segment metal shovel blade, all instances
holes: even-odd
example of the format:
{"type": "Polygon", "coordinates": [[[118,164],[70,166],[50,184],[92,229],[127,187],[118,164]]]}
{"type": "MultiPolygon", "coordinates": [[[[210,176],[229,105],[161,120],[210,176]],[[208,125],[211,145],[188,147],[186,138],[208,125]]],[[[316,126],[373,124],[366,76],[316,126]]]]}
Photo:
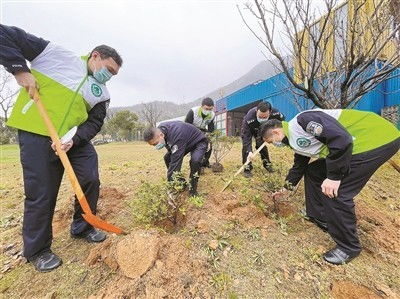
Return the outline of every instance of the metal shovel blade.
{"type": "Polygon", "coordinates": [[[119,234],[123,233],[122,229],[119,228],[102,220],[98,217],[93,214],[82,214],[83,218],[89,223],[93,226],[102,230],[114,233],[119,234]]]}

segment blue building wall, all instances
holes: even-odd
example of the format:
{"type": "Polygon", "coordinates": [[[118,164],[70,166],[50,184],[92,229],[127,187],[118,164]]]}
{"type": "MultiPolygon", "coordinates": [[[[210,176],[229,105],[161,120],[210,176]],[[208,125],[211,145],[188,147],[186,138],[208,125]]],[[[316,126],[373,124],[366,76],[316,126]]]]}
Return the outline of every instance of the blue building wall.
{"type": "Polygon", "coordinates": [[[398,69],[394,72],[393,72],[390,78],[384,82],[385,84],[385,105],[383,106],[391,106],[398,105],[400,102],[400,69],[398,69]]]}
{"type": "MultiPolygon", "coordinates": [[[[216,106],[217,113],[228,111],[237,111],[244,106],[262,100],[270,102],[272,106],[280,110],[286,117],[289,120],[301,111],[314,108],[314,106],[312,102],[303,98],[296,98],[298,105],[294,105],[294,96],[292,92],[288,87],[290,84],[284,74],[280,73],[266,80],[245,87],[228,96],[217,101],[216,106]]],[[[355,109],[370,111],[380,114],[382,108],[387,106],[400,105],[400,69],[397,69],[391,76],[362,98],[355,107],[355,109]]]]}

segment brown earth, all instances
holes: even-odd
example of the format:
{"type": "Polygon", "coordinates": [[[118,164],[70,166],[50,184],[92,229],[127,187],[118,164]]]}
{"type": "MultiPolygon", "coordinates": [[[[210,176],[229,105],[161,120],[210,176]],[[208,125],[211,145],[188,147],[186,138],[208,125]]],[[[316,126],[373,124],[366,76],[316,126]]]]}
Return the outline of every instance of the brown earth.
{"type": "Polygon", "coordinates": [[[331,294],[334,299],[376,299],[383,298],[375,293],[374,291],[364,286],[355,284],[351,282],[347,281],[337,281],[332,284],[332,289],[331,294]]]}
{"type": "Polygon", "coordinates": [[[123,199],[127,198],[125,194],[112,187],[105,186],[100,188],[99,202],[98,209],[98,214],[101,218],[105,218],[114,217],[123,209],[125,204],[123,199]]]}
{"type": "MultiPolygon", "coordinates": [[[[346,266],[332,266],[322,260],[321,255],[334,245],[330,237],[312,224],[303,220],[298,213],[304,205],[303,189],[289,200],[273,201],[267,191],[261,194],[265,206],[262,210],[255,205],[255,196],[260,197],[260,190],[252,187],[259,185],[261,172],[249,180],[238,177],[231,186],[222,194],[218,192],[240,165],[236,158],[240,156],[240,146],[224,161],[225,172],[216,174],[207,169],[200,181],[199,191],[204,193],[204,205],[200,207],[190,206],[184,214],[177,214],[175,223],[169,220],[159,224],[157,228],[139,227],[133,223],[129,203],[135,199],[136,187],[144,180],[152,180],[158,184],[164,166],[161,153],[158,162],[145,146],[133,144],[117,144],[99,147],[102,170],[102,181],[115,184],[102,186],[99,203],[99,217],[124,228],[128,235],[118,236],[108,233],[108,239],[100,244],[89,244],[81,240],[71,240],[68,232],[73,210],[73,203],[68,182],[64,182],[53,223],[54,235],[53,249],[64,261],[63,266],[50,273],[38,274],[31,265],[22,263],[19,254],[21,247],[20,225],[7,224],[11,216],[20,220],[23,202],[19,202],[19,207],[13,204],[22,197],[17,192],[14,199],[3,201],[6,213],[1,220],[1,262],[3,271],[0,275],[0,298],[41,298],[49,295],[54,298],[198,298],[397,298],[400,291],[400,282],[398,273],[400,247],[400,229],[398,191],[400,186],[393,169],[385,166],[380,169],[356,201],[360,238],[364,249],[359,257],[346,266]],[[144,159],[127,163],[134,154],[144,159]],[[116,158],[115,150],[122,154],[116,158]]],[[[285,161],[292,161],[292,155],[270,150],[285,161]]],[[[8,166],[7,171],[14,174],[14,167],[8,166]]],[[[17,182],[21,173],[15,171],[17,182]]],[[[263,166],[255,163],[255,170],[263,166]]],[[[19,190],[21,186],[12,186],[19,190]]]]}
{"type": "MultiPolygon", "coordinates": [[[[100,218],[104,219],[113,217],[117,215],[123,208],[124,204],[125,195],[117,190],[116,188],[104,186],[100,188],[99,203],[97,212],[100,218]]],[[[72,220],[74,202],[74,198],[75,197],[71,196],[68,201],[61,207],[56,210],[54,215],[53,222],[53,234],[57,235],[68,227],[72,220]]]]}
{"type": "Polygon", "coordinates": [[[368,242],[364,242],[364,248],[372,252],[378,252],[379,247],[395,253],[400,253],[400,227],[399,218],[393,218],[372,207],[367,206],[360,201],[356,206],[356,211],[358,218],[358,224],[361,229],[366,232],[365,236],[368,242]]]}
{"type": "Polygon", "coordinates": [[[111,259],[115,261],[119,269],[115,279],[111,281],[98,293],[89,298],[126,298],[130,297],[139,298],[162,298],[172,294],[177,298],[190,297],[201,294],[207,299],[207,290],[203,287],[207,282],[208,271],[206,261],[192,256],[182,240],[177,236],[150,231],[138,230],[118,241],[117,239],[111,240],[106,244],[101,244],[92,250],[86,262],[92,265],[103,262],[109,266],[111,259]]]}

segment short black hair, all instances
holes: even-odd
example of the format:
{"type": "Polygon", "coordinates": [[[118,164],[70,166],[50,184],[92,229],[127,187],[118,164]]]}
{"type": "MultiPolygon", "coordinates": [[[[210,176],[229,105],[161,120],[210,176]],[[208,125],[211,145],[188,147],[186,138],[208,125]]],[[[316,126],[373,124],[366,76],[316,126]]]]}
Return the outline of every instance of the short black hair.
{"type": "Polygon", "coordinates": [[[259,136],[262,138],[266,137],[266,135],[269,135],[269,131],[276,128],[282,128],[282,121],[281,121],[277,119],[271,119],[262,124],[259,130],[259,136]]]}
{"type": "Polygon", "coordinates": [[[258,110],[262,112],[266,112],[271,110],[272,108],[271,104],[268,102],[260,102],[257,106],[257,110],[258,110]]]}
{"type": "Polygon", "coordinates": [[[143,137],[145,142],[148,142],[154,138],[156,133],[156,128],[153,128],[152,127],[145,129],[145,130],[143,134],[143,137]]]}
{"type": "Polygon", "coordinates": [[[117,64],[117,65],[121,67],[123,62],[123,61],[121,57],[117,51],[113,48],[109,46],[105,45],[100,45],[96,47],[91,51],[89,58],[91,57],[94,51],[97,51],[102,59],[112,58],[117,64]]]}
{"type": "Polygon", "coordinates": [[[204,106],[204,105],[207,106],[214,106],[214,102],[211,98],[207,97],[208,98],[204,98],[202,101],[201,105],[204,106]]]}

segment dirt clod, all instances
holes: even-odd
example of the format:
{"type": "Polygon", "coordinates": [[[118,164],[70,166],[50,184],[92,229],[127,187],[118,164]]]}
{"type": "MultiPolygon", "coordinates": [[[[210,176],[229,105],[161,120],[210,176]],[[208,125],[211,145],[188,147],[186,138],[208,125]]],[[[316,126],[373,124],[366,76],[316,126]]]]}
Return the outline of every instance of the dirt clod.
{"type": "Polygon", "coordinates": [[[331,293],[333,298],[338,299],[357,299],[361,298],[366,299],[376,299],[381,298],[383,297],[377,295],[375,292],[368,288],[364,286],[355,284],[355,283],[348,281],[337,281],[332,284],[331,293]]]}
{"type": "Polygon", "coordinates": [[[148,271],[153,266],[158,254],[159,246],[159,239],[157,235],[151,232],[139,231],[131,234],[119,242],[116,247],[116,256],[117,262],[123,274],[128,277],[133,279],[138,278],[148,271]]]}
{"type": "Polygon", "coordinates": [[[208,245],[212,250],[216,250],[217,249],[219,244],[218,240],[211,240],[208,244],[208,245]]]}
{"type": "Polygon", "coordinates": [[[200,233],[206,233],[210,231],[210,229],[209,225],[207,221],[203,219],[201,219],[197,222],[196,227],[197,231],[200,233]]]}

